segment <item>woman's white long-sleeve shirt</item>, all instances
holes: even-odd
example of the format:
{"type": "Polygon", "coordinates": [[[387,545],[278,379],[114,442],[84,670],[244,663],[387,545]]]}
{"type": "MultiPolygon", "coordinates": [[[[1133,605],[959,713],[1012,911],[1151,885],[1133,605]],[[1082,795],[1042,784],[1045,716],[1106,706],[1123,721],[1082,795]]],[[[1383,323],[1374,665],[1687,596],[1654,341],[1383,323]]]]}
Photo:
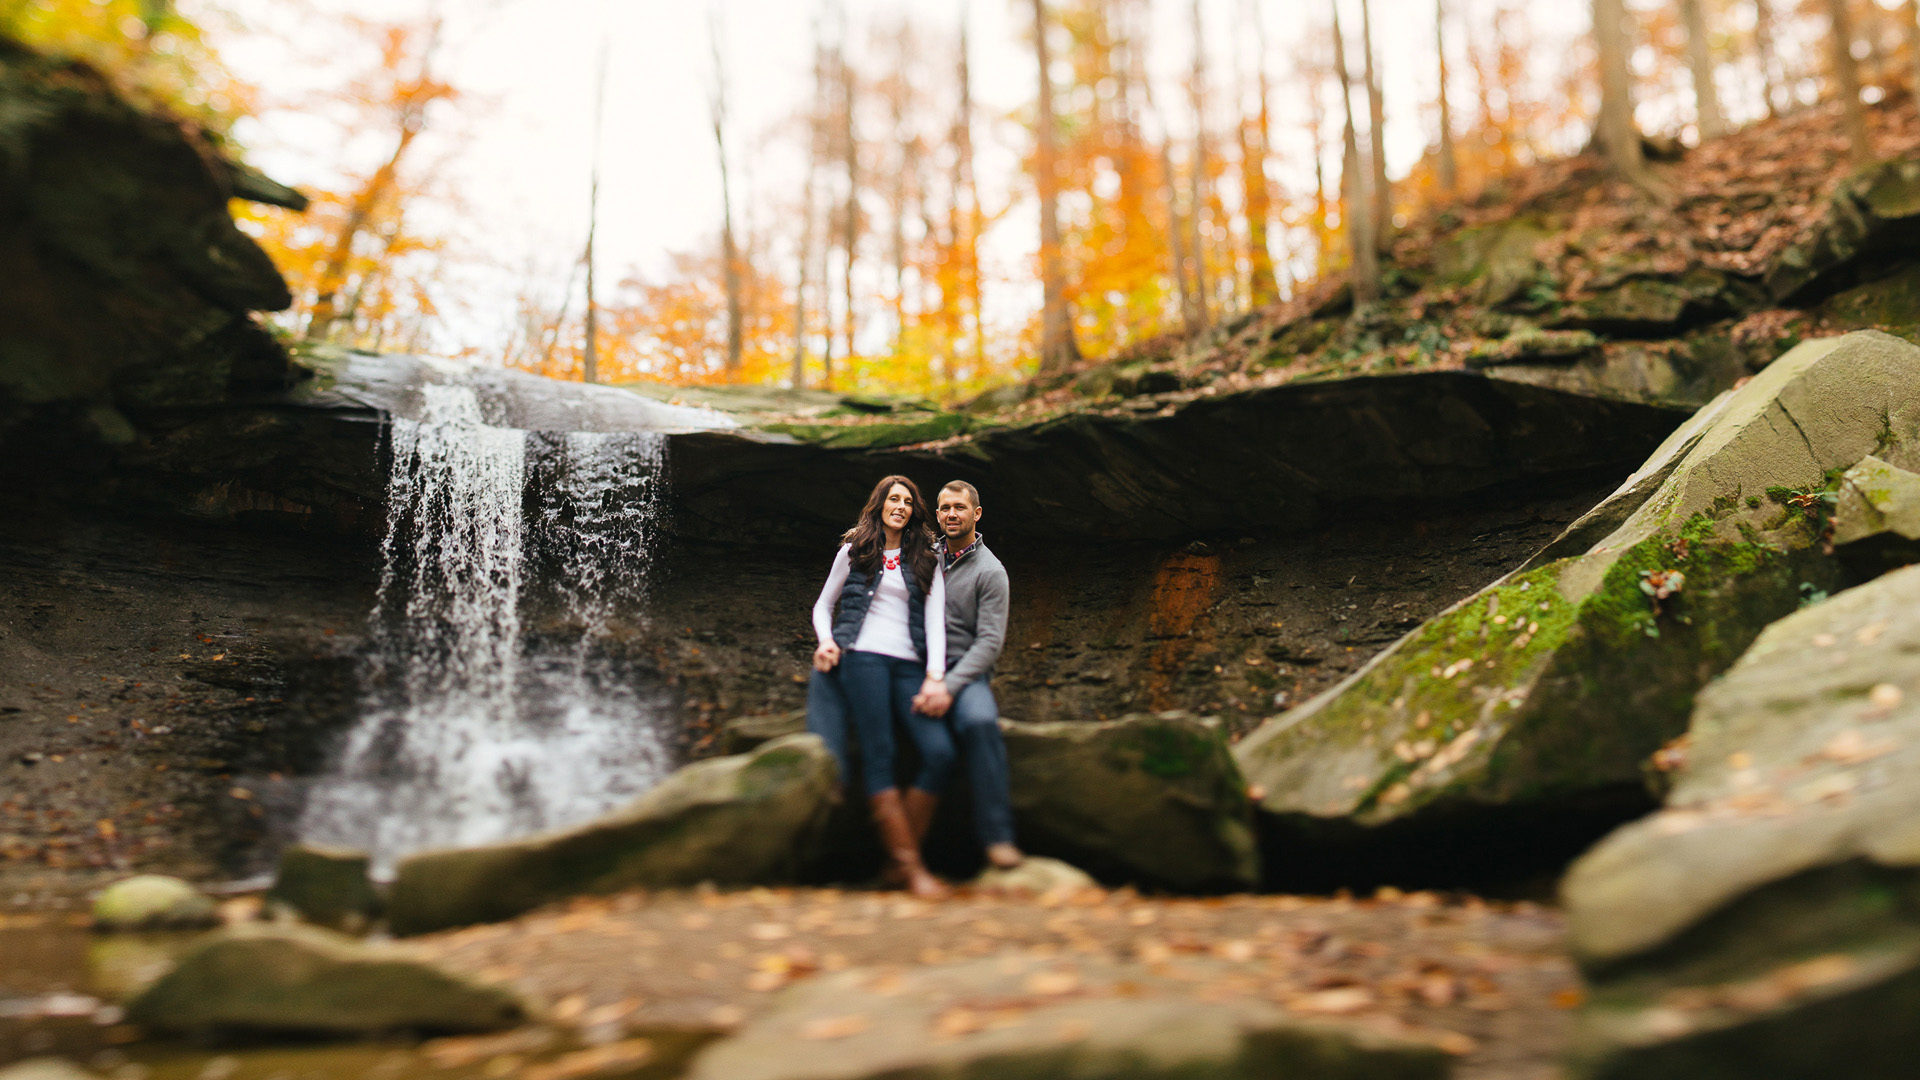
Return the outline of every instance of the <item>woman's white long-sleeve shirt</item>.
{"type": "MultiPolygon", "coordinates": [[[[909,590],[903,573],[908,572],[903,559],[895,569],[883,569],[853,649],[916,661],[921,659],[913,643],[909,625],[910,613],[909,590]]],[[[944,570],[936,564],[936,572],[923,606],[928,676],[943,680],[946,662],[946,635],[944,570]]],[[[843,544],[835,556],[829,576],[813,607],[812,622],[820,645],[832,644],[833,608],[851,572],[850,544],[843,544]]],[[[899,556],[898,548],[885,551],[885,557],[899,556]]]]}

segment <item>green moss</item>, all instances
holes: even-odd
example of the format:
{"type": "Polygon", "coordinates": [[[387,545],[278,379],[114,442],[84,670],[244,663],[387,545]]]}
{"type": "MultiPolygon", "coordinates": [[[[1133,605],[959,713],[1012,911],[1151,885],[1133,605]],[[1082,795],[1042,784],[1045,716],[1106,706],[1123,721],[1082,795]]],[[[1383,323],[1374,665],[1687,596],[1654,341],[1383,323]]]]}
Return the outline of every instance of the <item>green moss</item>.
{"type": "Polygon", "coordinates": [[[780,423],[764,425],[761,430],[790,435],[802,441],[835,449],[854,449],[903,445],[939,440],[964,433],[970,426],[968,417],[958,413],[932,413],[851,425],[780,423]]]}
{"type": "Polygon", "coordinates": [[[1141,726],[1134,732],[1131,749],[1138,754],[1139,767],[1153,776],[1170,779],[1194,774],[1222,750],[1220,741],[1210,735],[1180,724],[1158,723],[1141,726]]]}

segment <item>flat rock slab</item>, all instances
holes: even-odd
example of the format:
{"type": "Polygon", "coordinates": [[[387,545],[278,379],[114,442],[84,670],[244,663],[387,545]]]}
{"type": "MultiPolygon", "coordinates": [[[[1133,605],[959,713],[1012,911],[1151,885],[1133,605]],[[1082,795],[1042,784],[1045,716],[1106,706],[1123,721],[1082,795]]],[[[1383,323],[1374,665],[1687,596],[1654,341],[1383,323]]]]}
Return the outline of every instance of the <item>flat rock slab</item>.
{"type": "Polygon", "coordinates": [[[1712,675],[1730,665],[1768,623],[1793,611],[1807,592],[1838,587],[1841,569],[1819,549],[1827,477],[1874,452],[1920,467],[1920,348],[1885,334],[1864,332],[1803,343],[1742,388],[1724,395],[1677,431],[1623,486],[1524,567],[1420,627],[1340,685],[1250,734],[1235,750],[1246,777],[1262,791],[1261,808],[1309,831],[1319,823],[1382,825],[1478,808],[1550,804],[1637,790],[1647,755],[1684,730],[1694,694],[1712,675]]]}
{"type": "Polygon", "coordinates": [[[507,1028],[524,1021],[527,1012],[511,991],[453,975],[398,947],[367,944],[326,930],[294,925],[255,924],[222,931],[182,957],[177,966],[127,1003],[128,1020],[154,1031],[188,1033],[233,1031],[292,1032],[356,1035],[398,1031],[480,1032],[507,1028]]]}
{"type": "Polygon", "coordinates": [[[1598,979],[1585,1040],[1590,1075],[1620,1078],[1819,1075],[1821,1063],[1845,1059],[1848,1077],[1909,1077],[1920,1028],[1920,923],[1912,903],[1920,894],[1920,567],[1910,567],[1845,592],[1772,625],[1728,673],[1701,693],[1665,810],[1616,832],[1573,867],[1564,885],[1575,953],[1598,979]]]}
{"type": "Polygon", "coordinates": [[[817,735],[797,734],[776,739],[747,754],[705,760],[682,768],[629,806],[587,824],[518,841],[419,854],[401,861],[388,898],[388,920],[395,933],[412,934],[467,924],[502,920],[555,900],[640,886],[777,883],[790,880],[808,839],[824,820],[838,787],[837,765],[817,735]]]}
{"type": "Polygon", "coordinates": [[[925,968],[852,970],[820,978],[789,991],[761,1018],[700,1054],[688,1080],[851,1080],[1070,1076],[1084,1080],[1171,1078],[1198,1080],[1308,1076],[1330,1080],[1426,1080],[1450,1075],[1451,1057],[1435,1045],[1362,1027],[1293,1017],[1274,1006],[1250,1000],[1207,1001],[1195,994],[1195,984],[1154,973],[1143,966],[1012,957],[925,968]]]}
{"type": "Polygon", "coordinates": [[[1188,997],[1206,1002],[1245,997],[1311,1019],[1379,1023],[1389,1030],[1445,1032],[1442,1042],[1458,1051],[1461,1080],[1540,1080],[1551,1073],[1571,1031],[1575,980],[1563,947],[1558,912],[1532,904],[1497,904],[1419,893],[1364,899],[1252,896],[1194,899],[1143,897],[1129,890],[1080,892],[1069,898],[990,895],[965,889],[948,901],[921,904],[900,894],[808,889],[757,889],[732,892],[670,891],[585,899],[515,920],[410,941],[450,970],[505,981],[556,1019],[594,1030],[612,1025],[635,1035],[662,1028],[735,1031],[773,1010],[783,989],[854,968],[911,968],[1007,958],[1134,965],[1186,982],[1188,997]]]}

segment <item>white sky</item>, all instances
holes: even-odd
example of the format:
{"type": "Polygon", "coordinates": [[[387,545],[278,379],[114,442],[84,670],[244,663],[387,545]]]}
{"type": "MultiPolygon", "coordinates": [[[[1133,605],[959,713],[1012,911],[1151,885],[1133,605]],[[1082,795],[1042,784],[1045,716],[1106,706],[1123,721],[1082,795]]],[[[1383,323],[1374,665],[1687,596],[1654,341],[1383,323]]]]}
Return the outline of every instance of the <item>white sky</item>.
{"type": "MultiPolygon", "coordinates": [[[[498,348],[513,291],[530,272],[560,290],[585,238],[595,70],[601,41],[609,51],[597,261],[604,281],[663,272],[669,252],[703,246],[719,227],[718,173],[707,116],[709,2],[719,7],[730,77],[731,157],[749,224],[768,225],[797,190],[803,157],[788,119],[810,94],[816,3],[800,0],[215,0],[241,23],[216,41],[230,66],[274,104],[336,87],[358,66],[339,17],[435,10],[446,19],[440,69],[467,97],[438,118],[409,165],[430,171],[439,190],[459,197],[427,207],[428,227],[443,227],[463,256],[440,347],[498,348]]],[[[1012,118],[1031,104],[1035,82],[1028,40],[1032,0],[844,0],[856,55],[875,21],[903,13],[940,36],[927,79],[945,82],[952,62],[946,48],[963,10],[970,22],[982,181],[1011,184],[1028,135],[1012,118]]],[[[1236,49],[1251,53],[1250,4],[1260,3],[1269,36],[1267,67],[1278,86],[1275,175],[1292,191],[1311,190],[1312,166],[1304,133],[1305,104],[1285,89],[1304,36],[1323,32],[1326,0],[1202,0],[1215,86],[1231,84],[1236,49]]],[[[1433,136],[1433,0],[1372,0],[1386,91],[1389,171],[1403,173],[1433,136]]],[[[334,125],[286,111],[269,111],[236,131],[255,164],[294,186],[335,184],[343,172],[366,172],[391,149],[386,131],[348,138],[334,125]]],[[[1039,299],[1024,279],[1034,245],[1031,213],[1016,209],[990,237],[989,259],[1007,280],[991,303],[1005,323],[1018,323],[1039,299]]],[[[1157,99],[1176,125],[1186,128],[1176,81],[1190,62],[1189,0],[1157,0],[1151,46],[1157,99]]],[[[1542,44],[1542,78],[1550,78],[1585,25],[1585,2],[1530,0],[1523,5],[1542,44]]],[[[1449,0],[1449,8],[1484,26],[1498,0],[1449,0]]],[[[1348,33],[1358,40],[1358,0],[1341,0],[1348,33]]],[[[1465,71],[1456,27],[1454,70],[1465,71]]]]}

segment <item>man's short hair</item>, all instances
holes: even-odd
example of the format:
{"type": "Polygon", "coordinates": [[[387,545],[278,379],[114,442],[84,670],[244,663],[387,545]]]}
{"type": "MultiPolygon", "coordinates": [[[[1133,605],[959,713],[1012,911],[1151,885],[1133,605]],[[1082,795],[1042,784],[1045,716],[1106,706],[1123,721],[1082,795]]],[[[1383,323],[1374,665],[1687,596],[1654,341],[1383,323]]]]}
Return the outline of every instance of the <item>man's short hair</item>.
{"type": "Polygon", "coordinates": [[[968,498],[973,508],[978,509],[981,505],[979,493],[973,485],[963,480],[954,480],[943,485],[940,491],[955,490],[964,492],[968,498]]]}

